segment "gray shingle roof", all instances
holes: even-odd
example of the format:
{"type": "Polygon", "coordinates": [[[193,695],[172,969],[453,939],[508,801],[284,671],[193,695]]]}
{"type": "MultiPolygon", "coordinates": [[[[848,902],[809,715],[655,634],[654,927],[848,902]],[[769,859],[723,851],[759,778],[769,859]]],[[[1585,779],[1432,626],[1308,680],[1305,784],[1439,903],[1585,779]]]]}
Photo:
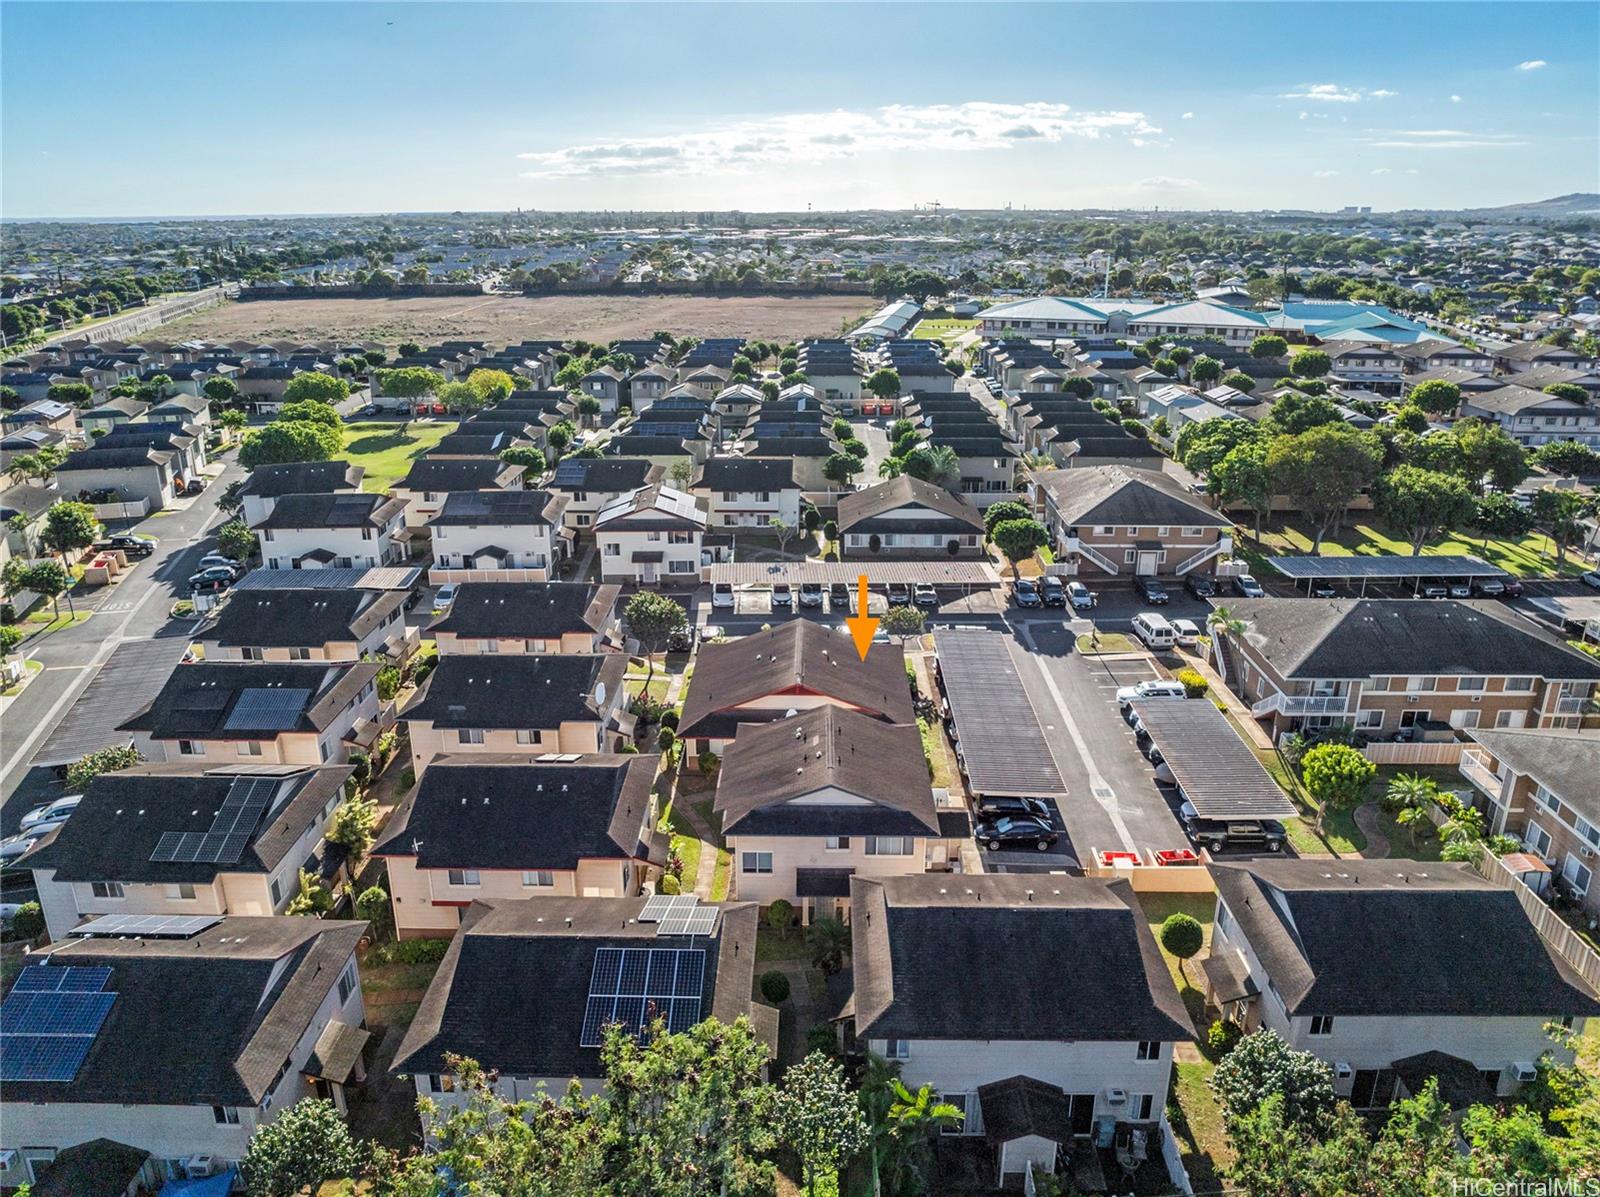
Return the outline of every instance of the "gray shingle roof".
{"type": "Polygon", "coordinates": [[[404,509],[404,501],[366,492],[333,492],[309,494],[285,494],[276,499],[270,512],[251,526],[256,529],[297,530],[301,529],[382,527],[404,509]]]}
{"type": "Polygon", "coordinates": [[[444,728],[556,728],[563,721],[596,722],[615,699],[626,671],[627,657],[621,654],[453,655],[444,655],[402,715],[403,719],[427,721],[444,728]],[[604,700],[596,699],[597,686],[603,686],[604,700]]]}
{"type": "Polygon", "coordinates": [[[531,526],[548,525],[557,520],[569,501],[566,495],[554,495],[544,490],[486,490],[458,491],[448,493],[442,508],[427,522],[434,526],[531,526]]]}
{"type": "Polygon", "coordinates": [[[513,476],[523,471],[524,467],[510,465],[492,457],[427,457],[416,460],[405,477],[395,484],[395,488],[418,492],[472,491],[499,488],[505,476],[513,476]]]}
{"type": "Polygon", "coordinates": [[[838,522],[841,532],[846,532],[864,522],[882,516],[886,513],[907,508],[920,509],[945,518],[938,523],[950,525],[954,531],[963,533],[983,531],[983,516],[972,506],[943,488],[905,475],[841,496],[838,503],[838,522]]]}
{"type": "Polygon", "coordinates": [[[1600,827],[1600,738],[1593,730],[1524,728],[1520,729],[1470,729],[1468,734],[1513,771],[1531,777],[1567,805],[1571,806],[1592,823],[1600,827]]]}
{"type": "Polygon", "coordinates": [[[148,732],[154,739],[271,739],[284,732],[323,731],[357,693],[375,678],[380,666],[374,662],[335,663],[201,662],[175,668],[155,700],[118,726],[118,730],[148,732]],[[274,688],[309,691],[291,726],[279,729],[228,727],[244,691],[274,688]]]}
{"type": "Polygon", "coordinates": [[[233,591],[219,608],[210,627],[196,635],[198,641],[226,647],[318,647],[328,643],[359,641],[395,612],[402,610],[406,595],[403,591],[343,590],[284,590],[233,591]]]}
{"type": "Polygon", "coordinates": [[[620,593],[620,586],[570,582],[530,583],[462,583],[449,610],[428,628],[436,635],[447,632],[463,639],[499,637],[506,638],[553,639],[565,633],[600,632],[611,622],[620,593]]]}
{"type": "Polygon", "coordinates": [[[350,464],[342,459],[318,462],[291,463],[260,466],[252,470],[240,494],[252,496],[275,497],[295,494],[332,493],[336,491],[354,491],[359,489],[364,475],[364,467],[350,464]]]}
{"type": "Polygon", "coordinates": [[[1177,480],[1157,470],[1105,466],[1035,471],[1031,478],[1047,492],[1063,520],[1071,524],[1145,526],[1231,526],[1232,521],[1186,492],[1177,480]]]}
{"type": "Polygon", "coordinates": [[[693,489],[739,492],[777,492],[795,488],[792,460],[785,458],[749,457],[713,457],[703,463],[692,484],[693,489]]]}

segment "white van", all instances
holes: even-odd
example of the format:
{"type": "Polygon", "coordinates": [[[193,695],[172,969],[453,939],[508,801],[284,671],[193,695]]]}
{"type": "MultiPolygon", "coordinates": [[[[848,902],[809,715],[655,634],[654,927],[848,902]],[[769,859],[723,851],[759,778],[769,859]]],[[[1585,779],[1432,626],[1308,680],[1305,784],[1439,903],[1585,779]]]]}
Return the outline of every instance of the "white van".
{"type": "Polygon", "coordinates": [[[1162,615],[1152,612],[1142,612],[1135,616],[1132,622],[1133,631],[1146,646],[1153,650],[1170,650],[1177,642],[1177,633],[1171,623],[1162,615]]]}

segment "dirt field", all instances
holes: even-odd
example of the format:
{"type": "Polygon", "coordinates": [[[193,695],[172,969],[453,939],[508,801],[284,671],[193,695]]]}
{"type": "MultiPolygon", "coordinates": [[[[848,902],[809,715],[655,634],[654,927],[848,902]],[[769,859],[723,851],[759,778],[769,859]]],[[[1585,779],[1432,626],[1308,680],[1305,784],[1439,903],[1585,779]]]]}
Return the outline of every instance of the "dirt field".
{"type": "Polygon", "coordinates": [[[741,298],[581,296],[546,297],[476,296],[455,298],[393,299],[271,300],[231,303],[164,325],[156,335],[163,340],[371,340],[393,346],[408,339],[425,344],[445,339],[483,339],[496,346],[523,340],[581,338],[598,342],[650,336],[656,329],[705,337],[743,336],[783,342],[809,336],[837,336],[846,320],[853,324],[877,307],[870,297],[741,298]]]}

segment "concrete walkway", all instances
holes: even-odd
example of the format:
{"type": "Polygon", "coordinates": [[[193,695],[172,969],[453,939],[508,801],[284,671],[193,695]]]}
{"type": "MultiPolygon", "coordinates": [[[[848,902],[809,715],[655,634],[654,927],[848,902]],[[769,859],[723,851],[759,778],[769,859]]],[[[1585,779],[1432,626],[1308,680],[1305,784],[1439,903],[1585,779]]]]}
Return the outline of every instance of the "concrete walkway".
{"type": "Polygon", "coordinates": [[[1366,845],[1359,856],[1366,859],[1381,859],[1390,856],[1391,847],[1388,837],[1381,828],[1380,808],[1376,800],[1362,804],[1351,813],[1355,824],[1365,837],[1366,845]]]}
{"type": "Polygon", "coordinates": [[[1179,652],[1186,665],[1202,675],[1209,684],[1207,697],[1222,702],[1235,717],[1254,746],[1265,751],[1272,751],[1274,747],[1270,736],[1258,721],[1248,705],[1227,686],[1210,662],[1198,653],[1179,652]]]}
{"type": "Polygon", "coordinates": [[[681,794],[675,799],[674,812],[680,814],[693,830],[701,845],[694,882],[693,892],[703,899],[710,901],[718,852],[718,838],[688,800],[688,795],[681,794]]]}

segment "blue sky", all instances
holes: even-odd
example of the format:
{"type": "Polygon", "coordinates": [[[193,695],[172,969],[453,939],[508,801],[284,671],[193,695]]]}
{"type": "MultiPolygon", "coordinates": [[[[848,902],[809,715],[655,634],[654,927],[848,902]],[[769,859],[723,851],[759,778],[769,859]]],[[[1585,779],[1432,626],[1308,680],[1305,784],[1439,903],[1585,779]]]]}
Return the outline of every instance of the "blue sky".
{"type": "Polygon", "coordinates": [[[937,4],[43,4],[5,2],[0,16],[0,214],[17,217],[484,209],[907,207],[936,200],[951,207],[1376,207],[1492,205],[1600,189],[1600,6],[1588,3],[937,4]]]}

